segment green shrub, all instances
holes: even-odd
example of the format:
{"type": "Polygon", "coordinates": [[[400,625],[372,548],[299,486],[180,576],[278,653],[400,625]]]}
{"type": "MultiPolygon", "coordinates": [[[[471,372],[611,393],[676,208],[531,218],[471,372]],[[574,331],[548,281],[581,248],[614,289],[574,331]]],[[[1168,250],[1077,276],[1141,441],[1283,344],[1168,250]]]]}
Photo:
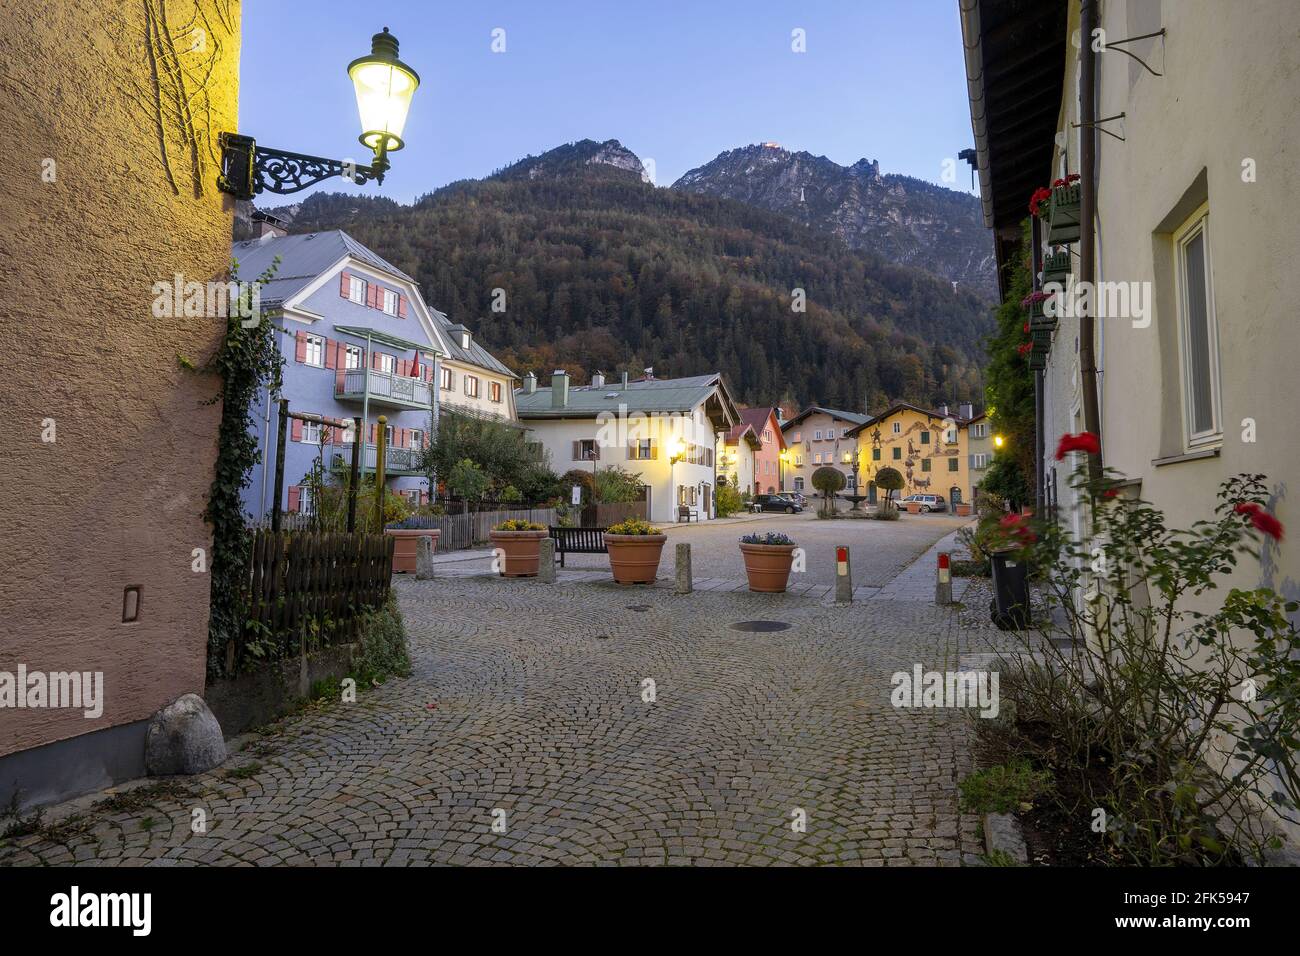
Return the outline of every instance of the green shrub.
{"type": "Polygon", "coordinates": [[[996,766],[973,773],[959,783],[962,811],[981,814],[990,812],[1005,813],[1029,809],[1035,799],[1050,790],[1052,779],[1050,773],[1034,770],[1026,760],[1016,760],[1009,764],[996,766]]]}
{"type": "Polygon", "coordinates": [[[716,508],[718,517],[727,517],[744,510],[745,505],[742,497],[735,487],[729,484],[719,486],[716,493],[716,508]]]}
{"type": "Polygon", "coordinates": [[[368,686],[375,682],[382,682],[391,676],[407,677],[411,671],[406,631],[395,595],[390,593],[387,603],[382,607],[364,612],[362,616],[360,651],[354,661],[352,674],[360,686],[368,686]]]}
{"type": "Polygon", "coordinates": [[[869,517],[875,520],[890,521],[895,521],[900,519],[900,510],[896,504],[887,500],[881,502],[874,511],[869,513],[869,517]]]}

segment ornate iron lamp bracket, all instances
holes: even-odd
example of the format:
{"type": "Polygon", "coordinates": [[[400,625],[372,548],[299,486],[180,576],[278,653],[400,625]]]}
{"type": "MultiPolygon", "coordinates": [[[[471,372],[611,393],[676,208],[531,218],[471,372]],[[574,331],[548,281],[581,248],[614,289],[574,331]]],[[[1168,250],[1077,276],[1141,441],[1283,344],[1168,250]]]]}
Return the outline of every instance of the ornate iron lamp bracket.
{"type": "Polygon", "coordinates": [[[297,192],[325,179],[337,176],[349,179],[359,185],[372,181],[381,184],[389,165],[383,145],[376,153],[374,163],[370,166],[258,146],[253,137],[224,132],[218,137],[222,150],[222,167],[218,182],[219,189],[245,201],[264,191],[285,194],[297,192]]]}

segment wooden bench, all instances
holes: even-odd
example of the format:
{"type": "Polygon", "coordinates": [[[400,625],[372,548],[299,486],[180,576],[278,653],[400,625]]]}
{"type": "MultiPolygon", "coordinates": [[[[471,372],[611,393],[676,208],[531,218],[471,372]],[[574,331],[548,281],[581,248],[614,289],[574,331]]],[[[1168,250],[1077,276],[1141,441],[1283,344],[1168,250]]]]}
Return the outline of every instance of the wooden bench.
{"type": "Polygon", "coordinates": [[[565,566],[565,553],[584,554],[592,554],[607,553],[607,548],[604,540],[605,528],[563,527],[550,526],[548,535],[555,541],[556,553],[561,567],[565,566]]]}
{"type": "Polygon", "coordinates": [[[688,524],[693,517],[698,523],[699,519],[699,512],[684,505],[678,507],[678,522],[685,520],[688,524]]]}

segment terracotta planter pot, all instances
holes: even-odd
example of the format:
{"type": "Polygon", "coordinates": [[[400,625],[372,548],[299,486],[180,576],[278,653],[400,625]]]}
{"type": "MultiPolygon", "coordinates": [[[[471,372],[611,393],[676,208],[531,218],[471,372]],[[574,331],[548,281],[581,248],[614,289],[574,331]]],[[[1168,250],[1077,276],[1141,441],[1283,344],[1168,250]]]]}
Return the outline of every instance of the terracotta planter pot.
{"type": "Polygon", "coordinates": [[[957,516],[969,516],[971,513],[971,504],[959,503],[954,506],[957,516]]]}
{"type": "Polygon", "coordinates": [[[767,593],[780,593],[786,591],[796,545],[779,545],[749,544],[741,542],[740,546],[751,591],[767,593]]]}
{"type": "Polygon", "coordinates": [[[540,543],[548,534],[547,530],[525,531],[493,531],[489,533],[494,549],[500,549],[504,554],[502,576],[511,577],[522,577],[535,576],[539,573],[540,557],[540,543]]]}
{"type": "Polygon", "coordinates": [[[604,540],[608,551],[611,569],[616,582],[622,584],[649,584],[655,581],[662,550],[667,538],[666,534],[648,535],[622,535],[605,533],[604,540]]]}
{"type": "Polygon", "coordinates": [[[920,504],[916,502],[908,502],[906,505],[907,512],[911,514],[920,514],[920,504]]]}
{"type": "Polygon", "coordinates": [[[414,573],[416,569],[418,542],[419,537],[429,537],[434,551],[436,552],[441,532],[437,529],[385,529],[385,534],[396,538],[393,560],[393,573],[414,573]]]}

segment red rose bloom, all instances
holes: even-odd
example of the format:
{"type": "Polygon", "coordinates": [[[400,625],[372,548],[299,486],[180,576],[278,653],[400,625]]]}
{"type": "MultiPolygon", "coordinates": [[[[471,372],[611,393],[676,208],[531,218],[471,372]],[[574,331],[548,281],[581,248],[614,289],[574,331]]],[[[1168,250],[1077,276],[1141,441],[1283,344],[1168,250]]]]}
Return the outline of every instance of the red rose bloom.
{"type": "Polygon", "coordinates": [[[1091,454],[1098,454],[1100,450],[1099,441],[1096,436],[1088,432],[1082,432],[1076,435],[1066,434],[1061,437],[1055,456],[1057,461],[1061,461],[1068,452],[1081,451],[1091,454]]]}
{"type": "Polygon", "coordinates": [[[1258,504],[1250,502],[1234,505],[1234,512],[1248,516],[1253,527],[1275,540],[1282,540],[1284,533],[1284,527],[1277,518],[1267,512],[1258,504]]]}

